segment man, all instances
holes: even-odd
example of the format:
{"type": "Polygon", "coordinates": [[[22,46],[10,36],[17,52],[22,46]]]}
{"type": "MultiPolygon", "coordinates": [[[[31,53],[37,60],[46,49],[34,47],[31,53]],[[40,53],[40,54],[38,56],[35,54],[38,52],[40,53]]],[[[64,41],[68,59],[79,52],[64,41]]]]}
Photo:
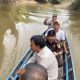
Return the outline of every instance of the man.
{"type": "Polygon", "coordinates": [[[56,34],[54,30],[50,30],[47,35],[46,42],[47,47],[51,50],[56,57],[58,62],[58,67],[64,66],[63,65],[63,57],[62,59],[63,49],[60,41],[56,39],[56,34]]]}
{"type": "Polygon", "coordinates": [[[62,46],[60,41],[56,39],[56,32],[54,30],[50,30],[47,35],[46,42],[47,47],[55,54],[55,56],[63,54],[63,51],[62,46]]]}
{"type": "Polygon", "coordinates": [[[48,47],[45,46],[45,41],[43,37],[39,35],[34,35],[36,36],[32,36],[31,39],[31,49],[36,53],[33,55],[34,56],[30,58],[28,62],[30,62],[28,63],[32,62],[30,63],[35,62],[41,65],[45,68],[47,69],[48,76],[48,80],[57,80],[58,74],[58,65],[57,60],[55,56],[48,47]]]}
{"type": "Polygon", "coordinates": [[[53,26],[53,22],[57,20],[57,14],[53,14],[52,17],[52,19],[47,19],[47,17],[44,21],[44,24],[49,26],[48,27],[48,28],[52,28],[53,26]]]}
{"type": "MultiPolygon", "coordinates": [[[[58,74],[58,65],[57,60],[55,56],[48,47],[45,46],[45,41],[43,37],[39,35],[34,35],[36,36],[32,36],[31,39],[31,48],[35,53],[28,61],[28,63],[34,63],[35,62],[41,65],[47,70],[48,76],[48,80],[57,80],[58,74]]],[[[25,73],[24,72],[23,70],[22,73],[20,73],[19,71],[16,73],[20,74],[25,73]]]]}
{"type": "Polygon", "coordinates": [[[36,63],[30,63],[28,64],[27,64],[24,70],[26,71],[21,75],[21,76],[19,80],[48,80],[47,70],[41,65],[36,63]]]}
{"type": "Polygon", "coordinates": [[[63,47],[65,52],[68,53],[65,40],[65,35],[64,31],[60,29],[60,24],[56,21],[52,24],[54,25],[54,29],[56,33],[56,39],[57,39],[62,42],[63,47]]]}

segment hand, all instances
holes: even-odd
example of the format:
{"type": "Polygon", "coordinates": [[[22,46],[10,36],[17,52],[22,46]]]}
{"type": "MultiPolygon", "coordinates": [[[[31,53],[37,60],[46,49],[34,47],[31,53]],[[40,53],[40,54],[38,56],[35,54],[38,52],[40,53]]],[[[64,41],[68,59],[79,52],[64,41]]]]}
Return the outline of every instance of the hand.
{"type": "Polygon", "coordinates": [[[47,19],[48,21],[47,17],[44,21],[44,24],[47,25],[47,19]]]}
{"type": "Polygon", "coordinates": [[[65,50],[65,53],[68,54],[68,50],[65,50]]]}
{"type": "Polygon", "coordinates": [[[53,52],[53,53],[56,57],[58,54],[57,52],[53,52]]]}
{"type": "Polygon", "coordinates": [[[17,70],[16,73],[20,75],[24,74],[25,73],[25,69],[20,69],[22,70],[17,70]]]}

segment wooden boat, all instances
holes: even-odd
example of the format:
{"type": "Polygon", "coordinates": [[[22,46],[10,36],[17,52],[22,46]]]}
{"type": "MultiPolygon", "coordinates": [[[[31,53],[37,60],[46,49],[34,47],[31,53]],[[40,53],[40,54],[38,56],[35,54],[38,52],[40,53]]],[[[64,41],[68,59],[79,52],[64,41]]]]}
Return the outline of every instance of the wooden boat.
{"type": "MultiPolygon", "coordinates": [[[[61,77],[57,80],[76,80],[75,75],[73,62],[70,50],[67,39],[66,40],[66,44],[68,48],[68,52],[70,52],[68,54],[64,54],[63,57],[64,61],[65,59],[64,65],[62,69],[63,71],[63,75],[61,72],[60,75],[61,73],[63,77],[61,77]]],[[[17,65],[6,79],[7,80],[16,80],[20,77],[18,76],[20,75],[16,74],[16,71],[25,67],[26,64],[27,66],[27,62],[30,57],[31,57],[34,52],[30,49],[28,50],[27,51],[23,57],[22,58],[17,65]]],[[[47,30],[42,34],[43,35],[47,30]]]]}
{"type": "Polygon", "coordinates": [[[64,57],[65,61],[64,68],[64,73],[66,73],[65,78],[64,76],[64,80],[76,80],[74,67],[73,61],[70,49],[69,45],[69,41],[68,43],[67,39],[66,37],[66,43],[68,50],[68,54],[65,54],[64,57]]]}

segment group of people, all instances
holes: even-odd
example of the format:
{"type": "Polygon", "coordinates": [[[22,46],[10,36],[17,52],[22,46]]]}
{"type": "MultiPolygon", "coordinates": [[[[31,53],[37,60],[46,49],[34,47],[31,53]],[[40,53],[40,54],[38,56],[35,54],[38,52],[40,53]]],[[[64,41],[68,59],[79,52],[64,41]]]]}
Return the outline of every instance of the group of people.
{"type": "Polygon", "coordinates": [[[57,20],[57,15],[53,15],[51,20],[45,19],[44,23],[45,25],[49,25],[49,29],[47,30],[43,36],[39,35],[35,35],[31,37],[30,42],[30,44],[32,51],[36,52],[34,54],[28,61],[29,64],[26,65],[24,69],[16,71],[18,72],[16,73],[20,75],[20,76],[19,80],[57,80],[58,76],[58,72],[59,64],[60,59],[56,58],[59,56],[60,57],[63,53],[65,50],[65,53],[68,53],[65,41],[65,34],[63,30],[61,30],[59,22],[57,20]]]}

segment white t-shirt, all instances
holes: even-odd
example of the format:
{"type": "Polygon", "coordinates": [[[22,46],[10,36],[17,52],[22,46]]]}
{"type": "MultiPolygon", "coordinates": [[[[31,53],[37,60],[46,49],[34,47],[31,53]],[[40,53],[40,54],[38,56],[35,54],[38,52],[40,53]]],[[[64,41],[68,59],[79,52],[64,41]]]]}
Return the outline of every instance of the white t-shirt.
{"type": "MultiPolygon", "coordinates": [[[[63,40],[65,40],[65,34],[63,30],[59,29],[58,33],[57,31],[56,34],[56,39],[60,41],[63,40]]],[[[45,34],[46,37],[48,33],[50,30],[54,30],[53,29],[53,28],[50,28],[50,29],[49,28],[45,34]]]]}
{"type": "Polygon", "coordinates": [[[48,75],[48,80],[56,80],[58,76],[58,65],[57,60],[55,56],[48,47],[45,46],[38,54],[32,55],[34,56],[30,58],[28,62],[29,64],[29,62],[33,62],[37,61],[37,63],[41,64],[43,66],[47,69],[48,75]],[[40,59],[38,61],[37,59],[37,55],[40,59]]]}
{"type": "Polygon", "coordinates": [[[59,29],[58,33],[57,31],[56,34],[56,39],[60,40],[58,41],[65,40],[65,34],[63,30],[59,29]]]}

